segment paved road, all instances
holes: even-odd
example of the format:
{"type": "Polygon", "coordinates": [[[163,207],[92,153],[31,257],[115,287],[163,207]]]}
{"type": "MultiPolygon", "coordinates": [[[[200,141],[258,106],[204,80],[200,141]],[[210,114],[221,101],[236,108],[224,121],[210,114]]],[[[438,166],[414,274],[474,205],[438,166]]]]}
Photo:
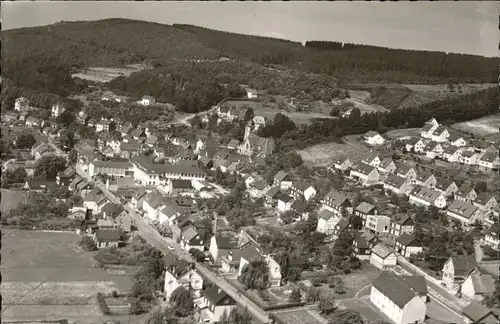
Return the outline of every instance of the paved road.
{"type": "MultiPolygon", "coordinates": [[[[165,254],[169,254],[173,253],[168,246],[175,247],[175,254],[184,259],[192,262],[193,261],[189,253],[181,250],[174,240],[163,237],[139,215],[129,206],[124,206],[133,220],[134,220],[139,233],[148,243],[157,248],[165,254]]],[[[214,283],[223,290],[244,308],[245,306],[255,319],[262,323],[268,323],[269,319],[264,311],[254,303],[243,295],[239,296],[237,289],[222,279],[217,277],[216,275],[201,264],[196,262],[196,269],[204,276],[214,283]]],[[[94,185],[101,190],[108,198],[111,202],[121,204],[120,200],[105,188],[105,184],[97,183],[94,185]]]]}
{"type": "Polygon", "coordinates": [[[476,262],[478,265],[481,264],[483,256],[483,252],[480,244],[482,243],[477,239],[475,239],[474,242],[475,258],[476,262]]]}
{"type": "Polygon", "coordinates": [[[216,109],[217,106],[213,106],[210,110],[205,111],[194,114],[191,114],[182,118],[178,120],[166,123],[166,125],[170,125],[183,124],[187,126],[191,127],[190,120],[194,118],[196,116],[202,116],[208,114],[212,112],[216,109]]]}

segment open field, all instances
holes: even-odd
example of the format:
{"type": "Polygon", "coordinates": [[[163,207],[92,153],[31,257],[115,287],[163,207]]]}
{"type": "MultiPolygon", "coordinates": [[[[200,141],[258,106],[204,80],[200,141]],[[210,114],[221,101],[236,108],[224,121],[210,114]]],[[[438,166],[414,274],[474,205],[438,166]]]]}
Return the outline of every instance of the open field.
{"type": "Polygon", "coordinates": [[[399,129],[393,130],[386,132],[383,136],[388,138],[391,139],[402,138],[411,137],[416,136],[414,137],[419,137],[421,128],[408,128],[406,129],[399,129]]]}
{"type": "Polygon", "coordinates": [[[14,209],[18,206],[25,201],[27,193],[23,191],[15,191],[3,189],[1,189],[1,212],[2,214],[7,212],[10,210],[14,209]]]}
{"type": "Polygon", "coordinates": [[[96,292],[110,293],[114,290],[121,292],[126,292],[122,288],[127,280],[124,276],[119,277],[123,282],[115,283],[115,277],[111,276],[102,268],[93,268],[92,253],[82,251],[77,245],[78,235],[71,233],[64,233],[33,231],[23,231],[3,228],[2,232],[3,246],[3,257],[1,269],[2,275],[3,319],[14,320],[43,319],[48,320],[66,318],[72,318],[101,317],[102,315],[95,299],[96,292]]]}
{"type": "Polygon", "coordinates": [[[382,313],[370,302],[368,297],[360,299],[338,300],[338,307],[341,309],[351,309],[356,311],[360,313],[363,318],[369,323],[375,323],[379,321],[386,321],[390,322],[390,320],[382,313]]]}
{"type": "Polygon", "coordinates": [[[318,314],[317,313],[306,308],[301,308],[299,309],[289,310],[276,312],[276,317],[284,323],[291,324],[325,324],[327,321],[318,314]]]}
{"type": "Polygon", "coordinates": [[[337,143],[333,142],[331,143],[321,144],[315,145],[299,151],[298,152],[306,164],[312,166],[326,166],[332,162],[335,157],[346,155],[352,160],[358,160],[364,158],[369,151],[368,148],[360,144],[356,144],[352,143],[348,144],[344,143],[337,143]]]}
{"type": "Polygon", "coordinates": [[[500,114],[493,115],[487,116],[477,119],[453,124],[452,127],[453,128],[466,133],[471,134],[477,137],[484,137],[492,135],[497,135],[500,131],[500,114]]]}
{"type": "Polygon", "coordinates": [[[256,101],[241,101],[230,101],[226,102],[227,104],[238,107],[238,108],[246,105],[253,108],[255,115],[263,116],[270,120],[272,120],[277,113],[281,113],[287,116],[291,119],[297,124],[311,124],[311,118],[326,118],[331,119],[335,118],[325,114],[320,113],[308,112],[296,112],[286,111],[278,108],[278,103],[269,102],[265,103],[256,101]]]}
{"type": "Polygon", "coordinates": [[[95,82],[101,82],[103,83],[108,82],[120,76],[128,77],[131,73],[137,72],[146,68],[145,66],[135,64],[137,65],[130,65],[126,67],[120,68],[94,67],[87,68],[81,72],[73,74],[72,73],[72,77],[95,82]]]}
{"type": "Polygon", "coordinates": [[[461,317],[460,317],[446,308],[436,301],[431,298],[427,305],[427,311],[426,315],[430,318],[425,322],[431,324],[463,323],[461,317]]]}

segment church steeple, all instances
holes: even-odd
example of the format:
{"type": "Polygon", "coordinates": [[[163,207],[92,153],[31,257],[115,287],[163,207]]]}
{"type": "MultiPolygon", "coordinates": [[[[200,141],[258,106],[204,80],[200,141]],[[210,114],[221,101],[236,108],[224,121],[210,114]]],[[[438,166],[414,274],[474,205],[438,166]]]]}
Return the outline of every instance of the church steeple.
{"type": "Polygon", "coordinates": [[[245,130],[244,139],[242,140],[246,141],[249,137],[252,131],[253,127],[253,123],[252,121],[248,121],[245,127],[245,130]]]}

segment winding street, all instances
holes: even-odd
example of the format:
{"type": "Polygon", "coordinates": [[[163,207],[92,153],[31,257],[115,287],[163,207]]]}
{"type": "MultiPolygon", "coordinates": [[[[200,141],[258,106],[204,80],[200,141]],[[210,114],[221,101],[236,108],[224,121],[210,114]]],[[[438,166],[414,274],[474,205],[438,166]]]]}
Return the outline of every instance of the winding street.
{"type": "MultiPolygon", "coordinates": [[[[95,186],[100,189],[109,200],[114,203],[121,204],[128,211],[129,215],[135,223],[140,236],[145,239],[148,243],[157,248],[165,255],[174,253],[184,260],[194,262],[188,252],[183,251],[177,243],[173,240],[162,236],[139,215],[130,207],[122,204],[120,200],[113,194],[107,190],[104,184],[95,182],[95,186]],[[175,248],[175,251],[170,251],[169,246],[175,248]]],[[[224,280],[218,277],[212,272],[201,264],[195,261],[196,269],[207,279],[211,281],[219,287],[236,301],[242,308],[247,308],[251,315],[260,323],[269,323],[269,319],[266,313],[256,304],[243,295],[238,294],[238,290],[233,286],[224,280]]],[[[79,175],[86,178],[88,177],[81,169],[76,168],[79,175]]]]}

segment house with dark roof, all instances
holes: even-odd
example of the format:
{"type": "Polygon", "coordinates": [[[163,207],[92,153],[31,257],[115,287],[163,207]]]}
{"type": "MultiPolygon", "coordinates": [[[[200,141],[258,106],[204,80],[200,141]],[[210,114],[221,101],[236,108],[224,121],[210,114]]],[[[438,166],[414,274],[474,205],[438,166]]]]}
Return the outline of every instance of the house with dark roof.
{"type": "Polygon", "coordinates": [[[285,190],[289,189],[292,185],[294,180],[295,180],[291,175],[282,170],[280,170],[274,177],[273,182],[273,186],[280,188],[281,190],[285,190]]]}
{"type": "Polygon", "coordinates": [[[332,238],[335,230],[335,227],[340,220],[340,218],[336,216],[333,212],[327,209],[324,209],[319,212],[318,217],[318,222],[316,230],[317,232],[324,233],[327,237],[328,238],[332,238]]]}
{"type": "Polygon", "coordinates": [[[411,234],[413,233],[415,224],[413,220],[410,215],[403,213],[398,213],[400,214],[396,214],[392,215],[389,233],[392,237],[393,238],[395,238],[399,236],[404,233],[411,234]]]}
{"type": "Polygon", "coordinates": [[[436,190],[441,192],[445,197],[448,197],[453,196],[456,191],[458,191],[458,187],[455,182],[451,179],[445,178],[438,178],[435,187],[436,190]]]}
{"type": "Polygon", "coordinates": [[[481,192],[476,198],[473,202],[473,205],[477,207],[487,215],[493,212],[494,208],[500,203],[498,201],[493,194],[486,192],[481,192]]]}
{"type": "Polygon", "coordinates": [[[462,184],[455,193],[454,195],[454,199],[460,201],[472,203],[477,197],[478,195],[475,190],[472,186],[467,184],[462,184]]]}
{"type": "Polygon", "coordinates": [[[142,210],[142,205],[147,193],[145,189],[141,187],[142,188],[135,189],[131,199],[131,204],[134,209],[138,210],[142,210]]]}
{"type": "Polygon", "coordinates": [[[202,252],[204,251],[206,242],[205,237],[205,230],[199,229],[194,226],[189,226],[181,231],[181,248],[186,251],[188,251],[191,249],[196,249],[202,252]]]}
{"type": "Polygon", "coordinates": [[[200,322],[205,323],[215,323],[219,322],[223,314],[229,314],[232,309],[236,307],[236,302],[220,288],[216,285],[213,285],[204,292],[201,300],[195,300],[195,307],[200,310],[200,322]]]}
{"type": "Polygon", "coordinates": [[[278,211],[283,213],[291,209],[291,205],[293,204],[293,197],[283,193],[280,193],[277,198],[278,201],[277,208],[278,211]]]}
{"type": "Polygon", "coordinates": [[[216,264],[220,263],[220,258],[223,256],[228,254],[229,250],[238,249],[238,243],[236,238],[228,236],[215,235],[211,237],[210,243],[209,252],[211,256],[214,263],[216,264]]]}
{"type": "Polygon", "coordinates": [[[422,171],[417,174],[416,183],[416,184],[421,186],[430,188],[434,188],[437,182],[436,178],[434,176],[431,172],[426,171],[422,171]]]}
{"type": "Polygon", "coordinates": [[[443,267],[442,272],[442,281],[447,288],[454,291],[458,291],[461,285],[465,280],[471,271],[477,268],[477,264],[475,260],[473,255],[467,257],[450,257],[446,262],[443,267]]]}
{"type": "Polygon", "coordinates": [[[437,142],[433,141],[432,141],[428,143],[425,148],[426,153],[426,157],[430,159],[441,158],[443,155],[443,145],[437,142]]]}
{"type": "Polygon", "coordinates": [[[495,280],[493,276],[489,274],[483,274],[478,271],[471,271],[463,283],[461,287],[462,294],[473,300],[481,302],[486,296],[490,296],[493,294],[495,286],[495,280]]]}
{"type": "Polygon", "coordinates": [[[384,174],[390,174],[396,171],[397,168],[396,165],[392,159],[393,158],[384,158],[381,162],[378,167],[378,171],[384,174]]]}
{"type": "Polygon", "coordinates": [[[451,163],[458,163],[460,159],[463,149],[459,147],[453,146],[448,146],[443,149],[443,159],[451,163]]]}
{"type": "Polygon", "coordinates": [[[478,165],[479,163],[480,154],[476,152],[471,148],[468,148],[463,150],[461,155],[459,159],[459,162],[466,165],[478,165]]]}
{"type": "Polygon", "coordinates": [[[387,271],[383,271],[372,283],[370,294],[370,300],[376,307],[396,324],[424,323],[427,309],[426,304],[419,295],[413,286],[394,273],[387,271]]]}
{"type": "Polygon", "coordinates": [[[410,152],[412,151],[416,153],[422,153],[424,152],[425,144],[423,140],[421,138],[417,137],[413,137],[406,141],[405,145],[406,151],[410,152]]]}
{"type": "Polygon", "coordinates": [[[418,185],[409,193],[409,203],[429,207],[433,206],[441,209],[445,208],[446,204],[446,199],[442,193],[436,190],[422,186],[418,185]]]}
{"type": "Polygon", "coordinates": [[[449,140],[450,145],[457,147],[463,147],[467,146],[467,143],[463,137],[457,134],[451,134],[448,140],[449,140]]]}
{"type": "Polygon", "coordinates": [[[238,276],[240,276],[245,268],[246,267],[250,264],[255,261],[262,260],[263,258],[262,254],[259,251],[254,245],[249,245],[241,249],[240,256],[240,263],[238,271],[238,276]]]}
{"type": "Polygon", "coordinates": [[[378,155],[374,154],[370,154],[360,162],[371,166],[377,169],[381,162],[381,160],[378,155]]]}
{"type": "Polygon", "coordinates": [[[439,127],[439,124],[434,118],[429,121],[425,123],[423,127],[421,128],[420,135],[423,138],[432,138],[432,135],[435,130],[439,127]]]}
{"type": "Polygon", "coordinates": [[[382,243],[379,243],[371,249],[370,263],[379,269],[385,270],[386,269],[395,266],[397,263],[397,257],[392,248],[382,243]]]}
{"type": "Polygon", "coordinates": [[[365,133],[363,137],[365,142],[370,145],[380,145],[384,144],[385,140],[378,132],[374,131],[367,131],[369,132],[365,133]]]}
{"type": "Polygon", "coordinates": [[[370,258],[371,250],[379,241],[377,236],[372,233],[368,231],[353,231],[352,249],[353,249],[352,255],[356,257],[361,260],[367,260],[370,258]]]}
{"type": "Polygon", "coordinates": [[[350,169],[352,167],[353,163],[347,156],[337,156],[329,167],[330,170],[335,170],[346,171],[350,169]]]}
{"type": "Polygon", "coordinates": [[[56,183],[61,186],[68,186],[72,183],[71,182],[76,175],[76,170],[72,167],[71,166],[62,171],[63,172],[58,172],[56,179],[56,183]]]}
{"type": "Polygon", "coordinates": [[[100,189],[96,188],[93,188],[88,194],[84,196],[83,201],[83,205],[95,215],[99,214],[104,206],[108,201],[108,200],[104,194],[102,193],[100,189]]]}
{"type": "Polygon", "coordinates": [[[314,208],[306,201],[300,200],[296,200],[291,206],[291,210],[296,216],[295,221],[306,220],[310,215],[314,208]]]}
{"type": "Polygon", "coordinates": [[[227,254],[222,256],[220,260],[221,266],[221,270],[226,273],[237,273],[239,270],[241,255],[241,249],[230,249],[227,254]]]}
{"type": "Polygon", "coordinates": [[[108,229],[97,229],[95,232],[94,239],[98,248],[118,247],[120,240],[120,234],[118,230],[108,229]]]}
{"type": "Polygon", "coordinates": [[[266,205],[273,207],[277,205],[278,200],[277,200],[280,193],[280,188],[278,187],[271,187],[265,194],[264,198],[265,200],[266,205]]]}
{"type": "Polygon", "coordinates": [[[267,191],[270,187],[266,181],[260,178],[257,178],[256,180],[249,185],[248,191],[251,197],[255,198],[259,198],[265,195],[267,191]]]}
{"type": "Polygon", "coordinates": [[[57,187],[57,184],[52,181],[44,180],[27,180],[24,185],[23,188],[24,190],[38,192],[47,192],[50,188],[57,187]]]}
{"type": "Polygon", "coordinates": [[[335,214],[341,214],[345,212],[349,213],[353,213],[353,206],[351,201],[345,194],[335,190],[331,190],[321,201],[322,205],[322,209],[327,209],[335,214]]]}
{"type": "Polygon", "coordinates": [[[423,248],[421,243],[412,235],[407,233],[403,233],[395,239],[395,248],[396,252],[406,258],[410,258],[411,254],[417,254],[423,252],[423,248]]]}
{"type": "Polygon", "coordinates": [[[500,250],[500,235],[499,237],[500,229],[500,225],[497,223],[495,223],[487,229],[484,233],[483,240],[485,244],[498,251],[500,250]]]}
{"type": "Polygon", "coordinates": [[[194,189],[191,180],[173,179],[169,179],[167,182],[166,187],[165,185],[167,194],[174,196],[176,196],[182,194],[189,194],[194,193],[194,189]]]}
{"type": "Polygon", "coordinates": [[[397,195],[405,195],[409,193],[412,189],[412,181],[408,178],[403,177],[399,175],[391,174],[389,174],[385,180],[384,179],[383,186],[384,190],[389,191],[397,195]]]}
{"type": "Polygon", "coordinates": [[[308,182],[299,180],[294,180],[290,188],[291,195],[296,199],[304,199],[308,201],[315,196],[317,192],[313,185],[308,182]]]}
{"type": "Polygon", "coordinates": [[[164,290],[164,294],[167,300],[170,300],[173,291],[174,291],[180,287],[182,287],[192,293],[194,298],[200,297],[203,286],[204,278],[195,270],[195,264],[184,260],[177,259],[172,262],[166,263],[164,290]]]}
{"type": "Polygon", "coordinates": [[[484,212],[477,207],[470,203],[458,200],[454,200],[446,209],[446,215],[449,217],[458,221],[466,228],[468,228],[476,222],[482,223],[484,219],[484,212]]]}
{"type": "Polygon", "coordinates": [[[413,184],[417,177],[417,173],[414,167],[410,165],[403,163],[398,166],[396,173],[398,176],[409,179],[413,184]]]}
{"type": "Polygon", "coordinates": [[[489,309],[484,306],[480,303],[474,300],[468,305],[462,309],[462,320],[467,324],[474,324],[478,323],[485,324],[498,324],[500,319],[499,312],[494,310],[489,309]]]}
{"type": "Polygon", "coordinates": [[[346,232],[350,230],[351,226],[350,221],[346,218],[341,218],[337,223],[334,228],[333,233],[333,239],[335,240],[339,238],[341,234],[346,232]]]}
{"type": "Polygon", "coordinates": [[[362,225],[364,226],[366,222],[367,217],[370,215],[379,215],[380,211],[378,207],[371,204],[363,201],[354,209],[354,215],[359,216],[362,220],[362,225]]]}

